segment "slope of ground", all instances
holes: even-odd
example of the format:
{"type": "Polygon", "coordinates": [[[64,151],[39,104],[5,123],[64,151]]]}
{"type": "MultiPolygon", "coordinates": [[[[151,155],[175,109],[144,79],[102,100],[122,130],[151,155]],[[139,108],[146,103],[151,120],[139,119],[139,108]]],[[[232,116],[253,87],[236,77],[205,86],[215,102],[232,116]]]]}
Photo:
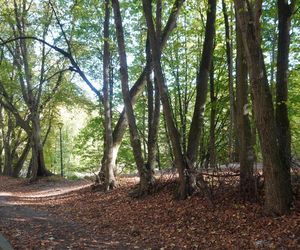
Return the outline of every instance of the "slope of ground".
{"type": "Polygon", "coordinates": [[[174,182],[165,180],[160,186],[159,192],[151,196],[141,199],[130,198],[128,194],[138,180],[134,178],[124,178],[120,180],[121,186],[117,189],[106,193],[98,192],[92,192],[87,181],[42,180],[30,186],[26,181],[0,177],[0,231],[11,243],[15,249],[233,249],[264,249],[268,248],[293,249],[300,247],[300,215],[299,206],[293,209],[290,215],[274,218],[264,216],[261,204],[242,203],[238,197],[238,190],[231,186],[225,186],[214,194],[213,204],[201,193],[183,201],[174,200],[173,195],[176,186],[174,182]]]}

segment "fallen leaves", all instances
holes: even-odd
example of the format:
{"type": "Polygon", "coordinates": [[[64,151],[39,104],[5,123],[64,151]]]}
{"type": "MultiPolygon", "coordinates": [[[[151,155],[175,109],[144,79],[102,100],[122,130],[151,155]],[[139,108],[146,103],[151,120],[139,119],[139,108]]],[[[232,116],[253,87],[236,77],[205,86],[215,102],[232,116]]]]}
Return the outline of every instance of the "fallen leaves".
{"type": "Polygon", "coordinates": [[[265,217],[261,205],[241,202],[238,196],[238,191],[233,185],[219,190],[214,196],[214,205],[213,209],[201,193],[183,201],[175,201],[173,197],[175,182],[170,182],[157,193],[142,199],[132,199],[127,195],[137,181],[129,178],[120,179],[120,188],[106,193],[92,192],[87,188],[64,193],[63,190],[73,183],[45,183],[41,182],[35,186],[29,186],[23,181],[12,179],[5,179],[1,178],[0,191],[8,191],[19,196],[10,198],[14,201],[15,206],[21,206],[19,213],[20,218],[24,217],[24,209],[35,211],[35,216],[29,217],[31,223],[21,221],[17,223],[0,217],[0,232],[10,240],[16,249],[89,249],[91,248],[114,249],[229,249],[236,248],[240,249],[275,248],[299,248],[300,224],[300,215],[298,206],[289,215],[275,218],[265,217]],[[41,186],[47,193],[47,186],[50,193],[56,190],[62,190],[59,194],[47,197],[39,197],[35,195],[41,192],[41,186]],[[47,220],[37,219],[45,216],[47,220]],[[8,184],[7,189],[3,181],[8,184]]]}

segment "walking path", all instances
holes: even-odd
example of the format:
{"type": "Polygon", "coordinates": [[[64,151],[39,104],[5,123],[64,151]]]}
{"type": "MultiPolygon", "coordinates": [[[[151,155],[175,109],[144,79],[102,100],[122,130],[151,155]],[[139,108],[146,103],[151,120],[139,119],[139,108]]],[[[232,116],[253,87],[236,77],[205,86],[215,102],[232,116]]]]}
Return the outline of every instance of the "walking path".
{"type": "MultiPolygon", "coordinates": [[[[7,239],[12,238],[11,245],[18,249],[26,249],[29,245],[31,249],[119,249],[126,249],[126,246],[117,241],[113,241],[111,235],[105,235],[105,231],[102,235],[94,235],[91,225],[84,225],[61,216],[53,214],[47,208],[43,207],[42,199],[56,199],[69,194],[76,190],[86,187],[91,184],[79,183],[73,186],[68,183],[68,185],[59,187],[45,186],[40,188],[39,191],[27,193],[14,193],[0,192],[0,229],[7,239]],[[38,241],[40,245],[36,245],[38,241]]],[[[13,249],[5,238],[0,233],[0,249],[7,250],[13,249]]]]}

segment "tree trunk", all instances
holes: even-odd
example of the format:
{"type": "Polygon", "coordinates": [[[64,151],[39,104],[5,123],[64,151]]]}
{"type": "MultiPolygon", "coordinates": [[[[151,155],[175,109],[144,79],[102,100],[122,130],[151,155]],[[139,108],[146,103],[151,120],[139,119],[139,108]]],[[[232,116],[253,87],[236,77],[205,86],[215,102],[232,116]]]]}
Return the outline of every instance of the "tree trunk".
{"type": "Polygon", "coordinates": [[[159,126],[160,108],[160,102],[157,83],[155,81],[154,86],[155,84],[154,101],[153,98],[153,84],[151,80],[149,78],[149,85],[152,85],[152,87],[148,86],[148,95],[152,93],[152,100],[148,98],[148,107],[152,107],[152,112],[149,112],[148,125],[149,130],[148,139],[148,159],[147,163],[149,168],[153,172],[155,167],[156,161],[156,149],[158,130],[159,126]]]}
{"type": "Polygon", "coordinates": [[[130,134],[130,138],[134,156],[140,178],[139,196],[141,196],[149,193],[151,188],[153,184],[151,176],[149,169],[145,166],[143,157],[142,153],[141,142],[139,136],[138,130],[135,117],[130,95],[128,83],[128,74],[127,61],[125,47],[124,35],[121,16],[119,4],[119,0],[112,0],[112,3],[114,12],[114,16],[117,38],[119,54],[122,91],[125,109],[128,121],[130,134]]]}
{"type": "Polygon", "coordinates": [[[0,140],[0,175],[4,174],[3,173],[3,158],[4,142],[4,122],[3,111],[3,107],[1,103],[0,106],[0,126],[1,130],[0,131],[1,135],[0,140]]]}
{"type": "Polygon", "coordinates": [[[7,116],[7,128],[6,133],[4,137],[3,143],[4,149],[4,162],[3,175],[10,176],[12,176],[13,168],[13,160],[12,147],[13,135],[13,131],[14,127],[12,118],[10,113],[8,113],[7,116]]]}
{"type": "Polygon", "coordinates": [[[291,190],[290,179],[286,175],[286,167],[284,161],[280,156],[276,127],[272,98],[268,82],[260,40],[260,29],[259,21],[261,10],[261,1],[254,7],[248,2],[241,0],[235,0],[236,10],[238,20],[238,24],[241,30],[244,48],[246,53],[246,56],[253,96],[254,113],[260,139],[264,166],[265,186],[265,207],[266,213],[280,215],[289,211],[291,203],[291,190]]]}
{"type": "Polygon", "coordinates": [[[112,189],[116,187],[116,182],[114,174],[113,149],[112,147],[113,145],[112,127],[111,104],[109,94],[110,93],[109,88],[110,84],[109,83],[110,79],[109,75],[110,63],[110,56],[109,33],[110,8],[110,0],[105,0],[105,7],[104,34],[103,60],[103,101],[104,107],[105,139],[105,143],[106,155],[104,164],[105,166],[105,186],[106,190],[112,189]]]}
{"type": "Polygon", "coordinates": [[[25,161],[29,153],[30,149],[30,143],[29,140],[26,144],[25,148],[24,148],[22,153],[20,157],[14,167],[12,176],[17,178],[18,177],[19,177],[20,172],[22,169],[25,161]]]}
{"type": "Polygon", "coordinates": [[[230,118],[229,139],[229,160],[234,162],[237,161],[237,153],[236,132],[236,108],[234,91],[233,80],[233,62],[232,53],[233,55],[231,43],[230,26],[228,18],[227,7],[225,1],[226,0],[222,0],[222,8],[224,17],[225,29],[226,52],[226,53],[228,72],[229,86],[230,108],[230,118]]]}
{"type": "MultiPolygon", "coordinates": [[[[118,151],[120,146],[128,124],[127,118],[125,113],[125,109],[123,109],[118,120],[116,125],[113,131],[113,155],[114,161],[113,159],[113,164],[115,167],[118,151]]],[[[173,6],[167,22],[163,31],[161,35],[161,50],[165,46],[170,34],[175,26],[177,17],[182,6],[185,0],[176,0],[173,6]]],[[[152,67],[151,62],[151,57],[150,60],[147,60],[146,65],[143,70],[141,74],[133,86],[130,90],[131,103],[134,105],[138,97],[142,92],[145,86],[146,82],[146,77],[148,72],[151,72],[152,67]]],[[[100,179],[104,176],[104,165],[102,164],[98,175],[100,179]]],[[[105,159],[101,161],[103,163],[105,159]]],[[[104,152],[107,150],[105,148],[104,152]]],[[[103,157],[105,157],[105,153],[104,155],[103,157]]]]}
{"type": "Polygon", "coordinates": [[[12,174],[12,170],[13,160],[11,152],[10,142],[5,140],[4,151],[4,164],[3,175],[7,176],[11,176],[12,174]]]}
{"type": "Polygon", "coordinates": [[[241,196],[244,200],[253,201],[256,195],[255,192],[255,184],[253,174],[254,152],[253,146],[252,133],[250,123],[248,105],[248,74],[246,61],[244,49],[242,41],[241,32],[238,26],[236,28],[237,59],[236,64],[236,80],[237,102],[237,124],[238,128],[239,148],[240,176],[240,190],[241,196]]]}
{"type": "MultiPolygon", "coordinates": [[[[156,160],[156,148],[158,132],[159,127],[160,109],[160,102],[158,84],[155,78],[153,83],[150,76],[151,72],[146,75],[148,76],[147,80],[148,100],[148,155],[147,166],[151,172],[151,176],[154,171],[156,160]]],[[[157,0],[156,7],[156,29],[157,35],[161,40],[161,24],[162,4],[162,0],[157,0]]],[[[151,53],[149,37],[148,39],[146,51],[148,59],[148,61],[151,57],[151,53]]]]}
{"type": "Polygon", "coordinates": [[[215,93],[215,88],[214,69],[214,65],[212,61],[212,63],[210,75],[210,98],[211,104],[210,123],[210,132],[209,151],[209,158],[210,168],[215,168],[217,167],[216,154],[215,135],[216,117],[216,113],[217,97],[215,93]]]}
{"type": "Polygon", "coordinates": [[[196,93],[196,99],[192,121],[191,126],[189,133],[187,152],[187,157],[194,166],[196,164],[197,158],[201,135],[203,124],[203,118],[207,94],[209,73],[213,54],[215,31],[216,7],[216,0],[209,0],[209,6],[207,12],[207,18],[205,30],[205,38],[202,52],[202,56],[198,73],[196,81],[197,86],[196,93]]]}
{"type": "Polygon", "coordinates": [[[180,136],[178,131],[175,125],[172,108],[169,99],[167,87],[165,84],[165,80],[164,78],[160,60],[161,56],[161,44],[155,30],[152,15],[152,10],[151,1],[143,0],[143,7],[147,25],[150,42],[150,47],[151,47],[155,78],[156,78],[159,90],[159,94],[161,99],[162,104],[168,130],[173,149],[175,165],[178,171],[180,184],[179,189],[179,198],[184,199],[188,194],[190,192],[189,187],[189,180],[186,169],[186,164],[182,152],[180,141],[180,136]]]}
{"type": "Polygon", "coordinates": [[[32,125],[32,129],[30,137],[31,141],[32,157],[31,180],[31,181],[35,181],[37,177],[41,177],[48,176],[52,175],[52,173],[46,169],[44,158],[43,148],[42,143],[41,134],[40,123],[40,119],[38,114],[34,112],[32,112],[32,120],[31,118],[32,125]]]}
{"type": "MultiPolygon", "coordinates": [[[[276,120],[277,134],[279,146],[279,154],[281,159],[283,160],[285,176],[287,180],[289,187],[291,182],[290,178],[291,156],[291,134],[289,121],[288,114],[288,108],[287,104],[288,98],[288,69],[289,55],[290,35],[291,17],[293,13],[294,9],[295,2],[294,0],[289,4],[287,0],[277,0],[278,14],[278,28],[279,32],[278,37],[277,69],[276,80],[276,109],[275,114],[276,120]]],[[[289,197],[290,201],[292,200],[292,197],[289,197]]]]}

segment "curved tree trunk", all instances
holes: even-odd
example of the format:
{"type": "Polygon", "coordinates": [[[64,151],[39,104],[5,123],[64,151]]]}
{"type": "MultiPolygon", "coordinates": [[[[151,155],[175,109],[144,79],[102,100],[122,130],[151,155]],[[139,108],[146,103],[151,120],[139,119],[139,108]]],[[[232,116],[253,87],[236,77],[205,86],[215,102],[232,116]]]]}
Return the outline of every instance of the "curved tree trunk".
{"type": "Polygon", "coordinates": [[[24,148],[22,153],[18,160],[13,169],[13,173],[12,176],[17,178],[18,177],[19,177],[20,172],[22,169],[25,161],[29,153],[30,149],[30,144],[29,140],[26,144],[25,148],[24,148]]]}

